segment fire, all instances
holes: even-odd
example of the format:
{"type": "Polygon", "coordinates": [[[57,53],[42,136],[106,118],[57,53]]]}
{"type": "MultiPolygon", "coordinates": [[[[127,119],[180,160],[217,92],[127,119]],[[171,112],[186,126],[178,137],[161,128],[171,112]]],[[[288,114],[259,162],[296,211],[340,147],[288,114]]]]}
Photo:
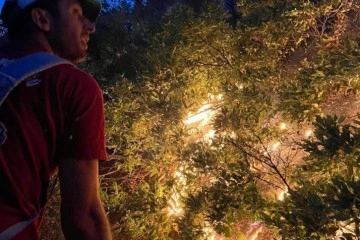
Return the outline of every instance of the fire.
{"type": "Polygon", "coordinates": [[[180,192],[175,191],[171,194],[171,198],[168,203],[168,214],[172,216],[179,216],[183,214],[184,212],[183,208],[182,207],[183,203],[181,201],[181,194],[185,194],[186,186],[187,183],[186,178],[182,172],[184,169],[185,168],[181,166],[178,171],[175,171],[174,176],[176,183],[177,186],[183,188],[184,190],[179,193],[180,192]]]}
{"type": "Polygon", "coordinates": [[[282,191],[278,194],[278,197],[277,197],[279,201],[284,201],[284,200],[288,193],[288,189],[286,189],[282,191]]]}
{"type": "Polygon", "coordinates": [[[278,140],[277,142],[276,142],[272,145],[271,150],[274,151],[278,149],[281,144],[278,140]]]}
{"type": "Polygon", "coordinates": [[[212,109],[212,105],[210,104],[205,104],[194,114],[190,113],[187,118],[184,122],[187,125],[189,125],[200,122],[199,125],[200,126],[204,126],[207,124],[208,124],[215,114],[215,113],[212,109]]]}
{"type": "Polygon", "coordinates": [[[258,221],[256,222],[255,222],[250,225],[250,229],[247,231],[246,235],[248,240],[256,240],[259,234],[262,230],[262,222],[258,221]]]}

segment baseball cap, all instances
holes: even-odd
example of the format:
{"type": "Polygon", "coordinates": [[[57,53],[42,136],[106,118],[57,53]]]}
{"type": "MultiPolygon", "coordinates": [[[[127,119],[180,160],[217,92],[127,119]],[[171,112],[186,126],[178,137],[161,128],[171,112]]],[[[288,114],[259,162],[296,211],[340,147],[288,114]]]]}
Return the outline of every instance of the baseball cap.
{"type": "MultiPolygon", "coordinates": [[[[81,5],[84,16],[88,18],[91,22],[95,22],[100,12],[101,8],[101,2],[98,0],[78,0],[78,1],[80,4],[81,5]]],[[[18,6],[20,9],[24,9],[25,8],[31,4],[37,1],[38,0],[1,0],[5,2],[5,4],[8,2],[16,2],[18,6]]]]}

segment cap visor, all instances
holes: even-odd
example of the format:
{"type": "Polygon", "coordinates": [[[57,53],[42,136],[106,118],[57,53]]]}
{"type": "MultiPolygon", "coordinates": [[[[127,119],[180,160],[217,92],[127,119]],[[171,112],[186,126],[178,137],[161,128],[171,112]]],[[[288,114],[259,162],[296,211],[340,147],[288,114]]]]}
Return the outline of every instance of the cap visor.
{"type": "Polygon", "coordinates": [[[80,5],[81,5],[84,16],[88,18],[91,22],[95,22],[101,10],[101,2],[100,2],[96,0],[79,0],[80,5]]]}

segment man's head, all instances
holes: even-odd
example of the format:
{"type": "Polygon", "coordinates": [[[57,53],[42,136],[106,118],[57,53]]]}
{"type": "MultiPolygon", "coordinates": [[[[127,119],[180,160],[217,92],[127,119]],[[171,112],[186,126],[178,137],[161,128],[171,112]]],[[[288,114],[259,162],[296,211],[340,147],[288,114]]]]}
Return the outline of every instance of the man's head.
{"type": "Polygon", "coordinates": [[[95,31],[94,23],[101,9],[101,4],[96,0],[6,0],[1,14],[4,24],[8,29],[10,39],[13,40],[32,37],[34,33],[43,35],[54,52],[58,55],[74,62],[78,62],[85,58],[87,50],[87,43],[91,33],[95,31]]]}

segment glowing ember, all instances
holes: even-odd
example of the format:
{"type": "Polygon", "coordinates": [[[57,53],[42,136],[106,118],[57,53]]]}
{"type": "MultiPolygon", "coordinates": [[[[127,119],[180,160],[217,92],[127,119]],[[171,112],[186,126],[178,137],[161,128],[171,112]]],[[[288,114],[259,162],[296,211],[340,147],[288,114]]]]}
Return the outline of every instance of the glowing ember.
{"type": "Polygon", "coordinates": [[[306,138],[308,138],[313,135],[313,131],[310,129],[309,129],[305,131],[305,134],[304,134],[306,138]]]}
{"type": "Polygon", "coordinates": [[[281,123],[279,127],[281,131],[282,130],[285,130],[287,127],[286,123],[281,123]]]}
{"type": "Polygon", "coordinates": [[[239,87],[238,88],[241,90],[245,87],[241,84],[237,86],[239,87]]]}
{"type": "Polygon", "coordinates": [[[271,149],[274,151],[282,144],[278,141],[279,142],[275,142],[272,146],[271,149]]]}

